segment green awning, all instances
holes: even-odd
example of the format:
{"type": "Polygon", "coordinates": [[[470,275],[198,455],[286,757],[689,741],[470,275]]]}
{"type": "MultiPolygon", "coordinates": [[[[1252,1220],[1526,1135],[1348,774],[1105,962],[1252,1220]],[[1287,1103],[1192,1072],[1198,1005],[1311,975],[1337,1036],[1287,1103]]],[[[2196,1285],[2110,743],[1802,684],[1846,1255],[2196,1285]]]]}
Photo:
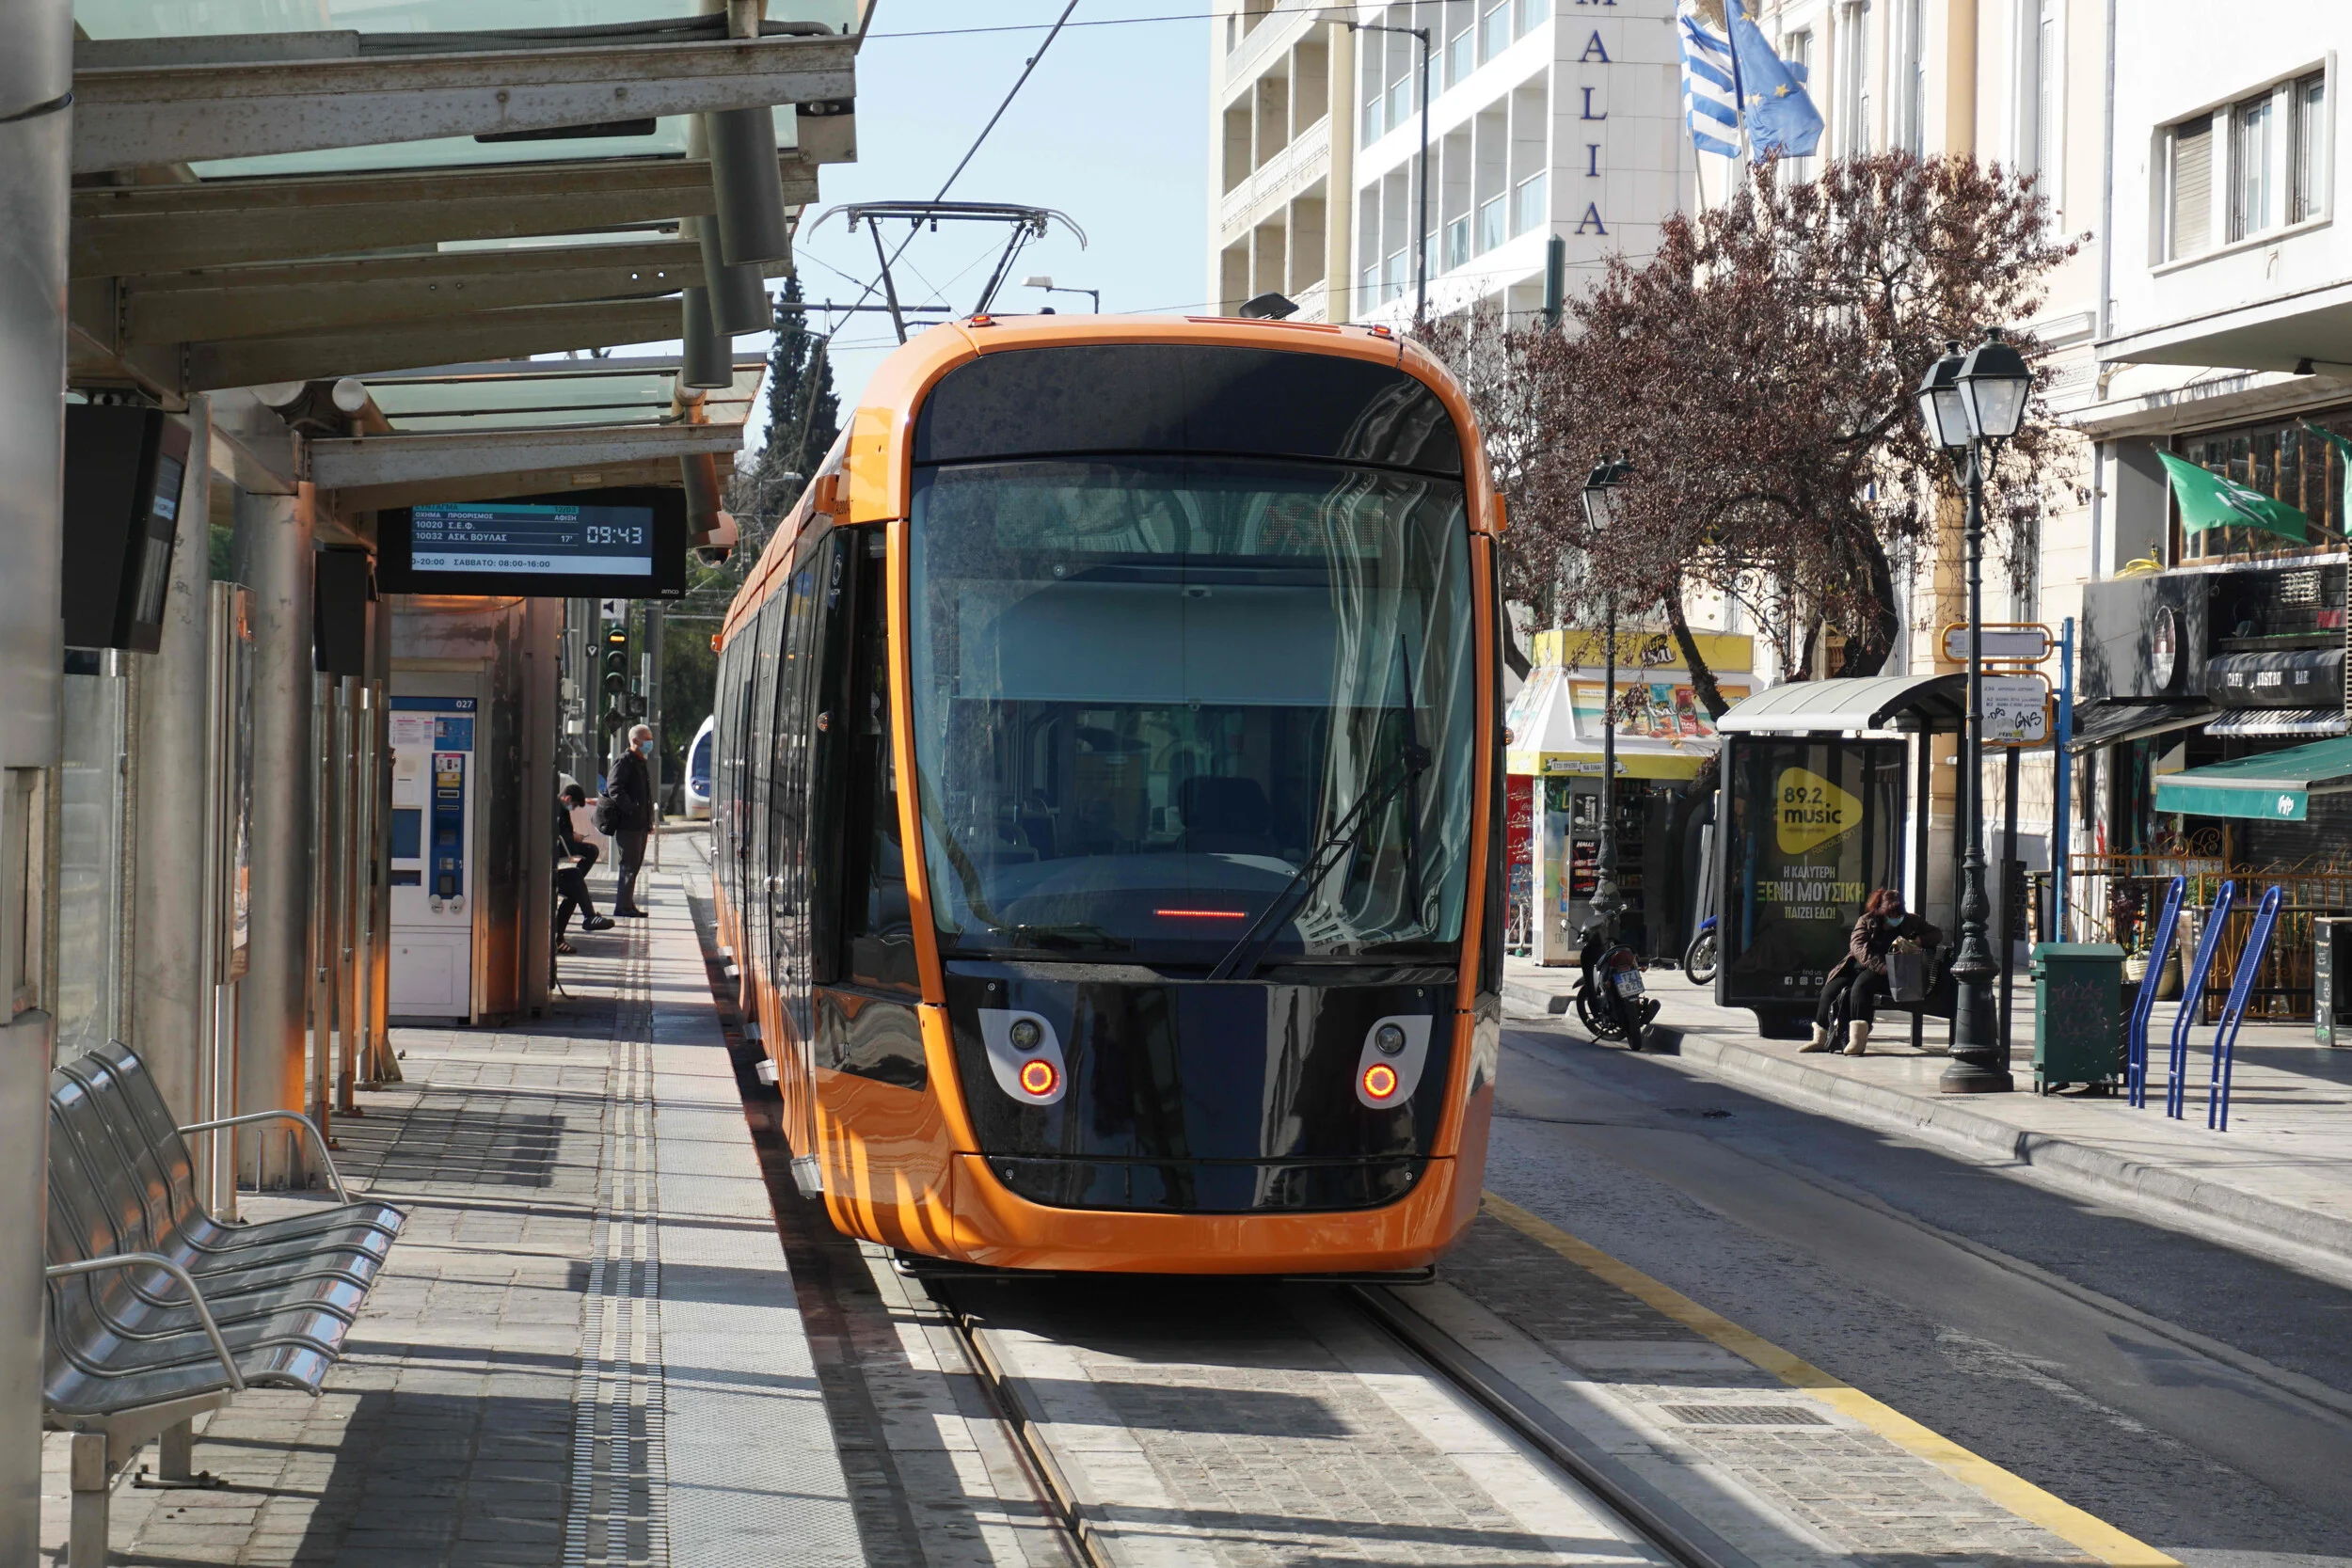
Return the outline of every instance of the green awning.
{"type": "Polygon", "coordinates": [[[2290,821],[2306,820],[2312,795],[2352,790],[2352,736],[2158,776],[2154,808],[2159,812],[2290,821]]]}

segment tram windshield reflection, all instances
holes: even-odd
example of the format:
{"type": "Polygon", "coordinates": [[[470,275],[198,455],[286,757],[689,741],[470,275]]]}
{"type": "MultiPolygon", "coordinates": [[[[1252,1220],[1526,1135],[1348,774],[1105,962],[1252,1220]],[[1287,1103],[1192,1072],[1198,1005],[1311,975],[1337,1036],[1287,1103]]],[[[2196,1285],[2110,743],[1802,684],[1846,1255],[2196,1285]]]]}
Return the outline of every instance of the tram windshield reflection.
{"type": "Polygon", "coordinates": [[[1192,458],[963,464],[919,473],[913,521],[914,719],[929,881],[945,952],[1214,963],[1287,885],[1325,834],[1366,794],[1386,796],[1347,852],[1299,899],[1267,951],[1268,961],[1445,958],[1460,939],[1471,810],[1473,619],[1462,485],[1441,478],[1329,464],[1192,458]]]}

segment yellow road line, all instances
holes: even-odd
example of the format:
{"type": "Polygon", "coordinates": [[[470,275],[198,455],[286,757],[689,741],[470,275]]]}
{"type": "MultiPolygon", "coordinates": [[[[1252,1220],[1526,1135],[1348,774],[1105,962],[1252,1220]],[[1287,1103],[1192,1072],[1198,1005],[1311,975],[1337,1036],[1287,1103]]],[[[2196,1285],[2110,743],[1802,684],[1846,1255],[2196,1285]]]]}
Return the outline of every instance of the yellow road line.
{"type": "Polygon", "coordinates": [[[1698,1304],[1667,1286],[1489,1192],[1484,1196],[1484,1211],[1595,1275],[1858,1422],[1973,1488],[2008,1512],[2047,1530],[2115,1568],[2182,1568],[2176,1560],[1962,1447],[1782,1348],[1698,1304]]]}

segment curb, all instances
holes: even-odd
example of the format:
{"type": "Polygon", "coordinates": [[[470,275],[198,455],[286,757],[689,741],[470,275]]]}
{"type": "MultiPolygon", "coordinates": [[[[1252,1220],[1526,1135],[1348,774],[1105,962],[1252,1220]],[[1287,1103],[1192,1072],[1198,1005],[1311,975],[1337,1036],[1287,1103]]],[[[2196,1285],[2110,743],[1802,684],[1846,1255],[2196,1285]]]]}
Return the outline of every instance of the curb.
{"type": "MultiPolygon", "coordinates": [[[[1821,1111],[1856,1124],[1926,1133],[1966,1146],[1971,1151],[2027,1166],[2086,1196],[2127,1198],[2233,1225],[2352,1262],[2352,1220],[2277,1201],[2066,1137],[2023,1129],[1967,1108],[1965,1098],[1932,1099],[1821,1070],[1712,1034],[1682,1030],[1678,1056],[1709,1075],[1754,1088],[1800,1109],[1821,1111]]],[[[1540,1012],[1549,1010],[1553,993],[1506,979],[1502,990],[1506,1000],[1540,1012]]]]}

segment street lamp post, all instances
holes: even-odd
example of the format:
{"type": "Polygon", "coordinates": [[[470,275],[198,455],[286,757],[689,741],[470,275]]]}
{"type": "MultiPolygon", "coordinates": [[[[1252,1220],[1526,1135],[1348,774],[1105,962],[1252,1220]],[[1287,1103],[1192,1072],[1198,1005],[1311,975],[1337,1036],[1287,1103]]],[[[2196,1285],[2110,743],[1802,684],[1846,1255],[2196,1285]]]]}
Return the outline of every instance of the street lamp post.
{"type": "MultiPolygon", "coordinates": [[[[1596,866],[1596,884],[1590,905],[1592,923],[1611,937],[1626,905],[1616,879],[1618,863],[1614,832],[1616,661],[1616,606],[1613,591],[1609,600],[1604,637],[1605,678],[1603,719],[1603,750],[1599,803],[1599,837],[1596,866]]],[[[1581,496],[1592,538],[1599,539],[1613,524],[1616,489],[1631,476],[1630,466],[1621,457],[1615,461],[1604,460],[1592,470],[1581,496]]]]}
{"type": "Polygon", "coordinates": [[[1416,39],[1421,48],[1418,76],[1420,102],[1420,144],[1418,157],[1417,230],[1415,235],[1416,322],[1425,318],[1427,302],[1428,194],[1430,111],[1429,76],[1432,43],[1432,30],[1349,21],[1344,24],[1351,32],[1369,31],[1398,34],[1416,39]]]}
{"type": "Polygon", "coordinates": [[[1988,901],[1982,844],[1983,663],[1981,586],[1984,477],[2002,442],[2015,436],[2022,423],[2032,376],[2019,352],[1994,329],[1963,357],[1955,340],[1923,380],[1915,398],[1930,436],[1951,456],[1964,488],[1968,642],[1966,719],[1959,767],[1963,846],[1960,907],[1961,942],[1952,969],[1957,985],[1951,1059],[1938,1085],[1943,1093],[2007,1092],[2014,1087],[2005,1042],[1999,1037],[1989,980],[2000,970],[1987,942],[1988,901]]]}

